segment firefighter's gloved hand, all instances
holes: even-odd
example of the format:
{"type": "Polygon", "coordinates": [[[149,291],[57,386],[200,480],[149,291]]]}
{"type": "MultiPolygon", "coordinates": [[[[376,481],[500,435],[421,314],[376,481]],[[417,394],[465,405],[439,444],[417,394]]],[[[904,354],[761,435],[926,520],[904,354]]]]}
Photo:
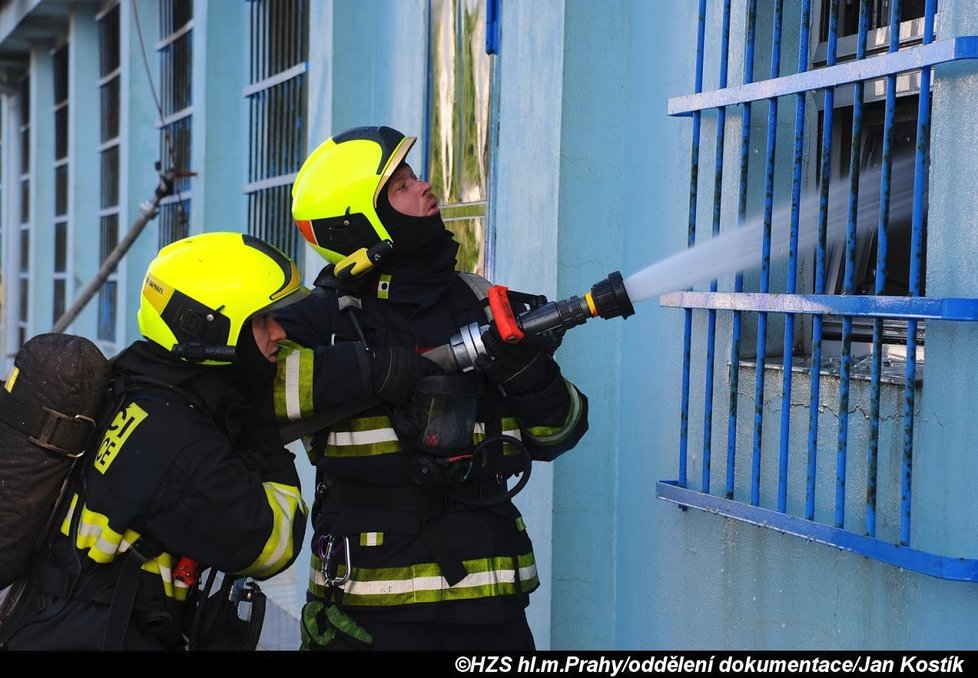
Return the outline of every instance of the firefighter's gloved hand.
{"type": "Polygon", "coordinates": [[[431,375],[442,374],[442,370],[433,362],[421,356],[411,349],[400,347],[380,347],[368,349],[371,380],[375,393],[384,400],[394,404],[404,404],[408,402],[414,391],[416,383],[422,377],[431,375]]]}
{"type": "Polygon", "coordinates": [[[502,339],[495,327],[491,327],[480,336],[488,354],[478,357],[475,362],[476,367],[510,396],[539,392],[548,386],[559,373],[559,368],[547,351],[519,344],[509,344],[502,339]]]}

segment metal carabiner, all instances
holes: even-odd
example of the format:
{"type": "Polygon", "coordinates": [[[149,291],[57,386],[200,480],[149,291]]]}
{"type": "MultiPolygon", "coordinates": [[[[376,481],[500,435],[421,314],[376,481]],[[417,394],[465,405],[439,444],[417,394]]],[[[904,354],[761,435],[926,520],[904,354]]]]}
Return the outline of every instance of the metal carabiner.
{"type": "Polygon", "coordinates": [[[329,535],[321,535],[317,544],[317,554],[321,560],[321,571],[325,584],[329,586],[340,586],[350,579],[351,567],[351,558],[348,537],[338,538],[331,534],[329,535]],[[334,558],[338,553],[342,548],[345,558],[346,569],[342,577],[332,577],[329,572],[332,566],[334,558]]]}

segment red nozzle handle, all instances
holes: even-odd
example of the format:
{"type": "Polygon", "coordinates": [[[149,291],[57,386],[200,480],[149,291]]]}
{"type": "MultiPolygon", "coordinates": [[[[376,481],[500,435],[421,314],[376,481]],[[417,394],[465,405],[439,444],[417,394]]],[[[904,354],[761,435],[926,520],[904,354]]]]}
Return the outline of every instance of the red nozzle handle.
{"type": "Polygon", "coordinates": [[[489,305],[492,312],[495,326],[502,339],[509,343],[517,343],[523,340],[524,334],[519,325],[513,311],[508,295],[508,287],[501,285],[495,285],[490,288],[488,293],[489,305]]]}

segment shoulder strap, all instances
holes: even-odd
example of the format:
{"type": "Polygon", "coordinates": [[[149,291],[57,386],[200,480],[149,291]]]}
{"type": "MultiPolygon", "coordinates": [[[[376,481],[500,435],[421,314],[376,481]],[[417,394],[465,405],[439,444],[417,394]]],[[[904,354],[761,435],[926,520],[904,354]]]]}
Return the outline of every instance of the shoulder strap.
{"type": "Polygon", "coordinates": [[[125,374],[112,378],[113,393],[123,395],[151,391],[174,396],[192,406],[206,411],[203,405],[195,395],[183,388],[158,379],[142,375],[125,374]]]}

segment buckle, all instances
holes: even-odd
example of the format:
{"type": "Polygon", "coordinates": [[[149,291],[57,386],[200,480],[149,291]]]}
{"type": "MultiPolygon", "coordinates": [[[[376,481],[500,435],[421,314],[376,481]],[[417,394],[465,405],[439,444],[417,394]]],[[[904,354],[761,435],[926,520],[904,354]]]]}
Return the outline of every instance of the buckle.
{"type": "Polygon", "coordinates": [[[351,566],[351,559],[348,536],[339,538],[333,535],[320,535],[316,547],[316,553],[322,562],[320,570],[327,585],[333,587],[340,586],[350,580],[351,566]],[[337,561],[334,568],[334,559],[343,551],[346,570],[342,576],[338,576],[339,563],[337,561]]]}
{"type": "Polygon", "coordinates": [[[75,459],[83,455],[85,450],[75,452],[62,446],[82,448],[89,434],[95,427],[96,422],[91,418],[80,414],[71,416],[58,412],[47,407],[43,407],[46,417],[38,435],[29,437],[28,441],[44,449],[75,459]],[[74,425],[82,425],[81,431],[73,430],[74,425]],[[62,433],[67,440],[59,440],[62,433]]]}

